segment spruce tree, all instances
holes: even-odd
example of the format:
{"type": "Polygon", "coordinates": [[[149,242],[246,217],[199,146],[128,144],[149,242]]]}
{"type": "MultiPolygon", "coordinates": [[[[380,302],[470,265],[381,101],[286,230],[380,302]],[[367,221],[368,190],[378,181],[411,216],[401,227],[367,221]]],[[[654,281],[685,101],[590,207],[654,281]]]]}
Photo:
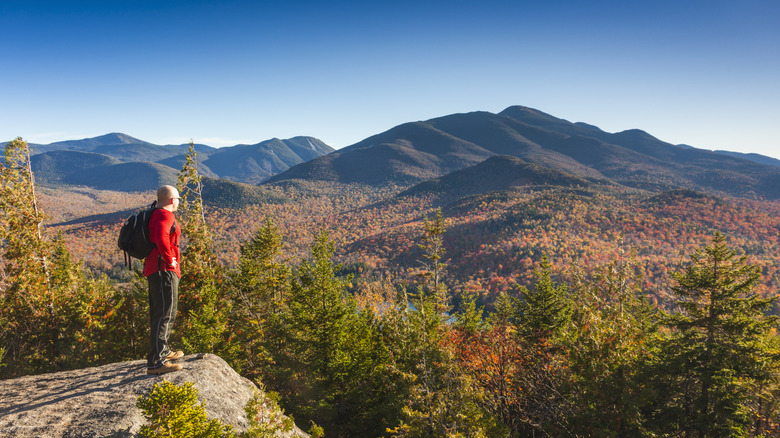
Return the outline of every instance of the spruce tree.
{"type": "Polygon", "coordinates": [[[646,367],[649,359],[655,351],[656,328],[655,323],[656,314],[640,288],[641,278],[634,255],[625,256],[622,249],[612,260],[586,274],[578,265],[573,268],[572,295],[575,306],[565,345],[567,349],[570,371],[569,392],[573,412],[568,425],[574,434],[588,436],[635,436],[643,434],[646,426],[644,411],[651,396],[646,387],[646,367]]]}
{"type": "Polygon", "coordinates": [[[381,385],[388,354],[372,323],[373,314],[369,311],[361,313],[357,311],[356,300],[346,291],[351,278],[341,278],[336,275],[341,266],[332,261],[334,247],[326,231],[322,229],[312,247],[312,258],[302,262],[294,278],[282,319],[284,351],[275,351],[272,379],[289,411],[304,422],[313,421],[324,428],[328,436],[380,436],[387,426],[388,388],[381,385]]]}
{"type": "MultiPolygon", "coordinates": [[[[397,366],[414,382],[409,386],[408,404],[402,408],[402,421],[389,432],[398,437],[449,436],[472,436],[479,433],[490,422],[489,417],[475,402],[479,395],[473,391],[468,377],[458,364],[450,341],[453,329],[449,323],[448,291],[444,281],[446,272],[444,239],[445,223],[441,210],[437,209],[433,218],[424,217],[421,237],[418,246],[423,251],[414,292],[408,294],[409,300],[408,307],[403,319],[397,321],[402,327],[396,331],[404,333],[405,340],[400,345],[394,345],[393,357],[397,360],[397,366]]],[[[475,303],[473,309],[467,301],[466,313],[461,314],[460,322],[454,323],[470,330],[477,330],[481,324],[477,321],[475,303]]]]}
{"type": "Polygon", "coordinates": [[[281,261],[282,239],[275,224],[268,217],[265,223],[250,240],[241,245],[238,267],[230,277],[230,293],[234,311],[230,324],[239,350],[236,365],[247,376],[258,378],[264,367],[270,365],[272,361],[271,353],[284,350],[283,339],[280,335],[282,329],[280,325],[284,303],[289,294],[291,277],[291,269],[281,261]]]}
{"type": "Polygon", "coordinates": [[[198,403],[198,391],[194,386],[194,382],[186,382],[180,386],[163,379],[152,388],[148,396],[139,396],[135,405],[141,410],[144,417],[148,422],[141,427],[140,435],[146,438],[178,438],[182,437],[203,438],[236,438],[232,426],[223,424],[221,420],[217,419],[208,420],[205,408],[205,402],[198,403]]]}
{"type": "Polygon", "coordinates": [[[545,256],[539,269],[535,269],[536,283],[532,290],[520,286],[521,299],[501,293],[494,303],[495,311],[490,315],[488,328],[456,341],[460,364],[473,378],[473,384],[481,389],[479,405],[496,417],[508,430],[509,436],[556,436],[567,432],[567,415],[571,413],[564,391],[568,376],[564,339],[571,321],[573,306],[568,296],[566,283],[555,284],[551,278],[552,267],[545,256]]]}
{"type": "Polygon", "coordinates": [[[228,320],[231,311],[229,300],[225,299],[221,291],[225,283],[225,277],[214,253],[213,238],[205,219],[202,178],[198,171],[194,144],[191,140],[189,150],[185,157],[185,162],[178,175],[177,187],[181,197],[178,219],[182,232],[182,240],[187,243],[182,252],[180,290],[178,331],[185,349],[192,352],[210,352],[219,354],[229,363],[233,362],[233,353],[236,346],[229,341],[228,320]]]}
{"type": "Polygon", "coordinates": [[[186,242],[186,247],[182,257],[182,278],[180,287],[189,288],[196,292],[208,284],[223,281],[223,274],[214,253],[214,244],[212,235],[205,218],[205,209],[203,201],[203,189],[202,178],[198,172],[197,155],[192,140],[188,152],[185,156],[185,162],[178,174],[177,188],[181,197],[177,217],[182,229],[182,237],[186,242]]]}
{"type": "Polygon", "coordinates": [[[444,283],[447,264],[442,259],[446,251],[443,237],[446,230],[441,209],[437,209],[433,218],[423,217],[423,233],[417,246],[423,251],[422,257],[419,262],[420,270],[418,274],[421,278],[420,285],[420,292],[429,296],[435,304],[436,311],[441,314],[447,312],[448,308],[446,287],[444,283]]]}
{"type": "Polygon", "coordinates": [[[477,298],[475,293],[464,292],[461,296],[460,310],[455,315],[455,319],[453,323],[454,327],[468,334],[474,334],[484,329],[486,323],[483,319],[484,310],[484,306],[477,307],[477,298]]]}
{"type": "Polygon", "coordinates": [[[572,312],[572,304],[567,292],[566,283],[554,284],[551,278],[552,272],[552,267],[546,255],[543,255],[539,269],[535,269],[536,281],[535,287],[531,290],[523,286],[519,287],[522,299],[518,304],[518,308],[521,320],[518,329],[526,339],[538,341],[552,337],[558,337],[563,330],[567,328],[571,320],[572,312]]]}
{"type": "Polygon", "coordinates": [[[112,318],[105,322],[108,343],[104,349],[114,357],[114,361],[131,360],[145,357],[148,352],[149,334],[148,285],[146,278],[139,271],[135,271],[127,284],[115,285],[115,293],[116,311],[112,313],[112,318]]]}
{"type": "Polygon", "coordinates": [[[657,422],[691,437],[747,436],[755,413],[750,409],[751,401],[760,389],[775,382],[772,363],[780,357],[775,342],[766,342],[778,317],[765,315],[775,298],[764,298],[753,292],[760,279],[760,268],[748,263],[746,256],[737,256],[736,252],[728,247],[722,234],[716,233],[710,246],[691,255],[691,263],[681,272],[673,275],[677,284],[671,289],[678,308],[662,321],[671,332],[662,349],[658,386],[664,391],[675,395],[666,400],[657,422]]]}

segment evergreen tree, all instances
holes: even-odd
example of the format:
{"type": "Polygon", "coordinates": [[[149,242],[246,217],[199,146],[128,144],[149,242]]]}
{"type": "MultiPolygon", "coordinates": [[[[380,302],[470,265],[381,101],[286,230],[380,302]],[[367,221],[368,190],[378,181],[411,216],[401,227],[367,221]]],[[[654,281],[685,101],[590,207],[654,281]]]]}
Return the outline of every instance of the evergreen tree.
{"type": "Polygon", "coordinates": [[[268,218],[265,223],[248,242],[241,245],[238,268],[231,276],[231,297],[234,311],[231,322],[231,331],[236,336],[234,341],[238,346],[239,352],[235,365],[245,375],[258,379],[264,367],[269,365],[272,360],[269,350],[277,352],[284,349],[283,339],[280,335],[282,310],[290,289],[291,269],[279,260],[282,247],[282,239],[275,224],[268,218]]]}
{"type": "Polygon", "coordinates": [[[345,298],[347,282],[343,279],[336,277],[335,273],[340,269],[340,265],[334,265],[332,259],[334,248],[326,230],[322,230],[312,247],[312,259],[303,261],[293,284],[290,298],[288,302],[289,313],[287,319],[291,332],[292,348],[297,350],[296,358],[308,364],[311,369],[321,375],[327,374],[341,324],[349,311],[345,298]]]}
{"type": "Polygon", "coordinates": [[[572,433],[585,436],[640,436],[646,433],[647,422],[644,413],[652,394],[647,388],[647,367],[649,359],[655,353],[656,325],[656,314],[639,287],[642,281],[633,255],[626,257],[622,248],[611,261],[587,273],[575,265],[572,275],[573,298],[576,304],[565,346],[568,351],[568,363],[571,373],[568,390],[573,410],[569,422],[572,433]]]}
{"type": "Polygon", "coordinates": [[[106,336],[116,305],[114,298],[114,290],[104,277],[95,278],[87,274],[79,263],[74,262],[65,245],[63,236],[60,232],[51,244],[50,267],[50,278],[51,302],[45,323],[40,330],[50,340],[52,347],[50,359],[60,370],[88,366],[109,361],[114,358],[106,347],[112,343],[106,336]]]}
{"type": "Polygon", "coordinates": [[[666,317],[663,322],[671,331],[662,349],[658,386],[674,396],[667,399],[656,422],[672,430],[680,430],[687,437],[747,436],[756,413],[750,409],[751,401],[762,388],[776,382],[774,363],[780,356],[775,342],[766,342],[770,333],[778,318],[764,314],[776,298],[763,298],[752,291],[760,279],[759,267],[746,263],[746,256],[737,257],[736,252],[727,246],[723,235],[716,233],[710,246],[691,255],[691,263],[681,272],[674,275],[677,285],[671,289],[679,309],[666,317]]]}
{"type": "Polygon", "coordinates": [[[554,284],[551,278],[551,265],[546,255],[543,255],[539,269],[535,270],[536,280],[535,287],[530,290],[523,286],[519,287],[522,299],[519,303],[518,308],[520,319],[519,329],[523,336],[530,340],[538,341],[549,338],[557,338],[563,330],[567,328],[571,320],[572,312],[572,302],[568,296],[566,283],[554,284]]]}
{"type": "Polygon", "coordinates": [[[495,312],[491,315],[488,327],[475,333],[458,337],[455,343],[460,366],[472,376],[474,385],[480,389],[479,405],[498,419],[508,430],[507,434],[512,437],[533,436],[558,436],[567,434],[567,416],[571,411],[565,394],[563,390],[568,379],[566,351],[563,345],[563,335],[568,328],[572,313],[572,304],[566,293],[566,284],[554,284],[551,279],[552,268],[545,256],[540,269],[536,270],[536,287],[532,290],[520,287],[523,300],[502,293],[495,302],[495,312]]]}
{"type": "MultiPolygon", "coordinates": [[[[441,210],[437,209],[433,219],[424,218],[422,235],[418,247],[424,251],[420,262],[421,270],[417,275],[419,280],[414,293],[408,294],[409,302],[406,312],[402,319],[395,321],[402,326],[395,331],[403,334],[404,340],[392,347],[397,366],[413,381],[409,389],[409,401],[402,411],[402,422],[389,431],[399,437],[472,436],[477,436],[492,425],[491,419],[476,403],[477,394],[473,391],[469,378],[457,364],[451,341],[452,328],[449,324],[447,289],[444,282],[446,265],[442,260],[446,250],[443,243],[445,225],[441,210]]],[[[481,324],[476,320],[474,308],[460,319],[465,326],[475,329],[481,324]]]]}
{"type": "Polygon", "coordinates": [[[148,396],[140,396],[135,404],[149,423],[142,426],[140,432],[141,436],[148,438],[178,438],[182,437],[203,438],[232,438],[236,437],[232,427],[224,424],[218,419],[208,420],[205,408],[205,402],[198,403],[198,391],[194,386],[194,382],[186,382],[180,386],[164,380],[155,385],[148,396]]]}
{"type": "Polygon", "coordinates": [[[50,283],[50,256],[52,249],[50,243],[44,239],[41,232],[44,216],[37,204],[34,179],[30,165],[28,144],[18,137],[5,146],[5,160],[0,173],[0,248],[2,252],[3,288],[0,293],[0,339],[5,351],[2,360],[7,366],[2,370],[7,377],[48,370],[51,365],[57,342],[55,331],[57,327],[50,326],[51,318],[59,311],[55,307],[55,298],[50,283]]]}
{"type": "Polygon", "coordinates": [[[483,329],[485,325],[485,320],[483,322],[484,306],[477,307],[477,299],[475,294],[466,292],[462,294],[461,298],[460,309],[455,315],[455,319],[453,325],[456,328],[466,333],[471,334],[477,333],[483,329]]]}
{"type": "Polygon", "coordinates": [[[145,277],[138,271],[134,271],[130,281],[126,284],[116,286],[114,297],[116,310],[112,312],[111,318],[105,321],[105,328],[107,343],[105,350],[116,361],[131,360],[144,357],[148,354],[149,334],[148,283],[145,277]]]}
{"type": "Polygon", "coordinates": [[[190,288],[195,294],[207,284],[224,281],[223,274],[215,256],[213,237],[205,220],[205,210],[202,197],[203,191],[202,178],[198,172],[197,155],[192,140],[182,168],[178,173],[177,188],[181,197],[177,215],[177,219],[181,226],[183,238],[186,242],[186,247],[182,257],[182,276],[180,288],[190,288]]]}
{"type": "Polygon", "coordinates": [[[0,173],[0,237],[3,259],[3,274],[7,287],[5,291],[7,300],[25,300],[24,295],[38,296],[49,288],[49,262],[48,257],[51,250],[41,233],[44,216],[43,212],[38,208],[32,171],[30,165],[28,145],[20,137],[5,145],[5,162],[0,173]]]}
{"type": "Polygon", "coordinates": [[[104,323],[114,312],[113,290],[104,279],[94,279],[85,275],[79,263],[73,262],[60,234],[52,243],[42,235],[43,212],[38,208],[27,143],[18,138],[6,145],[4,164],[0,172],[0,247],[2,251],[2,277],[0,293],[0,340],[4,351],[0,361],[7,365],[0,369],[1,376],[11,377],[30,373],[52,371],[101,362],[111,357],[105,353],[104,323]]]}
{"type": "MultiPolygon", "coordinates": [[[[456,360],[455,351],[459,342],[455,330],[447,324],[447,314],[440,313],[441,302],[436,295],[418,291],[411,300],[413,308],[409,308],[401,318],[395,320],[396,328],[386,328],[395,332],[390,346],[394,364],[402,373],[401,378],[409,380],[407,403],[403,406],[401,420],[397,426],[388,430],[394,437],[488,436],[486,431],[493,431],[496,427],[493,417],[484,411],[477,402],[480,396],[471,379],[456,360]]],[[[476,323],[474,328],[482,326],[477,321],[471,320],[476,323]]]]}
{"type": "Polygon", "coordinates": [[[273,374],[271,378],[289,411],[304,422],[313,421],[324,429],[328,436],[379,436],[387,426],[388,406],[392,393],[384,384],[385,367],[388,360],[387,351],[375,329],[372,312],[358,312],[355,299],[346,292],[350,278],[340,278],[335,275],[341,268],[332,261],[334,246],[324,229],[318,236],[312,247],[312,258],[302,262],[294,279],[284,310],[280,327],[283,331],[284,351],[274,350],[274,366],[269,368],[273,374]]]}
{"type": "Polygon", "coordinates": [[[229,341],[230,335],[228,328],[230,310],[230,302],[221,292],[225,285],[225,277],[214,253],[213,237],[206,222],[202,194],[203,187],[197,167],[196,153],[192,140],[184,164],[178,175],[177,187],[181,197],[178,220],[182,229],[182,240],[187,243],[182,253],[179,310],[178,331],[185,350],[216,353],[232,364],[235,351],[235,344],[229,341]]]}
{"type": "Polygon", "coordinates": [[[435,304],[437,312],[442,314],[448,311],[447,294],[446,286],[443,281],[446,274],[447,264],[441,260],[446,251],[443,238],[446,229],[441,209],[437,209],[433,219],[423,216],[423,233],[420,238],[421,242],[417,245],[423,252],[418,275],[421,279],[420,286],[420,292],[431,296],[435,304]]]}

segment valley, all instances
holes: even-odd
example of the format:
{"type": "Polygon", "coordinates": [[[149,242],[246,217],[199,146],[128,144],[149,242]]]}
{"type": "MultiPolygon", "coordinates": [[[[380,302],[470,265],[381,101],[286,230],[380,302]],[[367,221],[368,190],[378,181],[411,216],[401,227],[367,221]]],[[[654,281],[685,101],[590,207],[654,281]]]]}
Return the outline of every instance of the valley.
{"type": "MultiPolygon", "coordinates": [[[[205,217],[214,235],[218,259],[228,268],[235,265],[241,247],[268,218],[275,223],[284,239],[284,256],[294,264],[308,256],[308,247],[322,228],[328,231],[336,246],[336,255],[347,271],[366,281],[381,277],[402,278],[417,267],[419,252],[416,246],[424,217],[441,208],[446,224],[445,242],[449,284],[456,302],[462,292],[476,293],[488,307],[499,293],[516,291],[518,285],[529,286],[543,254],[549,257],[558,275],[564,278],[575,263],[590,268],[619,255],[636,257],[647,294],[662,303],[670,280],[668,275],[688,254],[704,245],[716,231],[762,268],[761,294],[774,297],[778,292],[778,236],[780,232],[780,168],[764,157],[706,151],[663,142],[638,129],[610,134],[586,123],[572,123],[531,108],[514,106],[498,114],[479,112],[452,115],[401,125],[343,149],[330,152],[327,145],[305,136],[217,150],[203,145],[195,145],[204,183],[205,217]],[[291,167],[269,167],[243,174],[265,158],[295,150],[303,161],[291,167]],[[212,168],[231,175],[233,180],[213,178],[212,168]]],[[[68,185],[53,165],[43,166],[46,157],[66,153],[68,159],[80,158],[81,167],[90,168],[92,154],[113,169],[118,165],[173,165],[183,160],[182,147],[152,145],[128,136],[113,134],[95,139],[36,146],[44,153],[33,157],[33,168],[42,172],[41,204],[48,215],[49,232],[62,232],[71,252],[89,268],[125,280],[115,239],[120,223],[132,211],[151,202],[151,191],[115,190],[110,182],[95,182],[92,187],[68,185]],[[157,163],[131,161],[153,156],[157,163]]]]}
{"type": "MultiPolygon", "coordinates": [[[[725,235],[730,246],[749,256],[749,261],[762,267],[761,293],[769,297],[778,294],[780,255],[776,249],[780,244],[780,206],[777,202],[718,197],[681,189],[658,194],[617,187],[570,188],[532,185],[469,195],[454,199],[426,193],[408,195],[400,188],[319,182],[315,188],[301,182],[299,186],[270,186],[266,189],[289,202],[256,204],[237,209],[207,205],[206,218],[216,240],[216,253],[224,266],[236,265],[240,247],[270,218],[279,229],[284,242],[284,258],[293,262],[309,257],[308,250],[317,233],[325,228],[337,246],[336,260],[360,280],[385,277],[401,279],[418,267],[420,252],[417,247],[424,215],[430,216],[440,207],[445,219],[447,279],[456,300],[464,290],[478,295],[482,304],[490,304],[500,292],[517,293],[517,285],[532,286],[533,272],[544,253],[549,257],[558,276],[563,277],[575,261],[588,269],[617,257],[636,257],[646,293],[662,305],[669,287],[669,272],[676,270],[691,252],[706,245],[716,231],[725,235]]],[[[62,232],[73,255],[92,269],[122,278],[122,256],[115,243],[119,227],[131,209],[145,204],[149,196],[143,193],[95,192],[93,199],[79,192],[43,190],[40,197],[44,210],[52,216],[49,232],[62,232]],[[111,212],[117,207],[123,214],[111,212]]]]}

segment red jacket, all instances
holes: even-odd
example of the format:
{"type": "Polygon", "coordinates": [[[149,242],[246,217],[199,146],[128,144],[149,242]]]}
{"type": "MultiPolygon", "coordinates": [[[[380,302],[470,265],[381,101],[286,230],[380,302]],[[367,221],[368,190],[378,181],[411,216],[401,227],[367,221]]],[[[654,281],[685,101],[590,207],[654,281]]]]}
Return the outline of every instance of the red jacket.
{"type": "Polygon", "coordinates": [[[144,264],[143,275],[147,277],[160,270],[174,271],[178,277],[181,277],[180,268],[181,259],[179,246],[180,230],[173,213],[164,209],[155,209],[152,214],[149,225],[150,240],[158,246],[145,258],[144,264]],[[173,259],[177,261],[176,266],[172,266],[173,259]],[[162,264],[158,264],[161,258],[162,264]]]}

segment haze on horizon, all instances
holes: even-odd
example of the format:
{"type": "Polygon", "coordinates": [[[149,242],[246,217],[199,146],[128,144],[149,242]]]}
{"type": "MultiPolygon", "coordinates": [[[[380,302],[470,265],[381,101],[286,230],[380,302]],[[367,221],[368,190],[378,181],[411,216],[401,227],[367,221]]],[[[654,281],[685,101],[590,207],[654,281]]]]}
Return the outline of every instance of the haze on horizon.
{"type": "Polygon", "coordinates": [[[48,143],[120,132],[158,144],[181,144],[190,140],[218,147],[302,135],[316,137],[338,149],[402,123],[479,110],[497,113],[511,105],[525,105],[574,122],[587,122],[612,133],[636,127],[670,143],[780,157],[780,144],[775,133],[780,116],[780,3],[774,0],[621,2],[617,1],[495,2],[354,2],[148,1],[118,2],[11,0],[0,3],[1,54],[7,63],[0,73],[4,102],[0,111],[0,139],[7,140],[20,136],[33,143],[48,143]]]}

